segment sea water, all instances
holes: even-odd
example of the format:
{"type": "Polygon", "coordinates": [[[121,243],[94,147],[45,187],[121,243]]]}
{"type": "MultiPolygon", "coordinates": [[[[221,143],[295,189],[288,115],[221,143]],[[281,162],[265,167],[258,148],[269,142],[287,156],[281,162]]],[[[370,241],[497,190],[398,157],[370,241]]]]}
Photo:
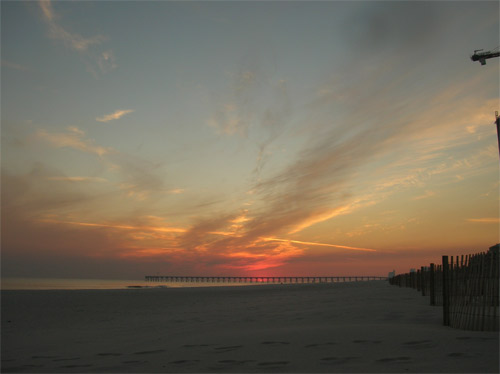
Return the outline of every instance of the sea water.
{"type": "Polygon", "coordinates": [[[70,290],[97,289],[119,289],[142,288],[159,288],[166,287],[170,288],[187,287],[234,286],[254,285],[266,283],[213,282],[147,282],[143,279],[127,280],[93,279],[74,279],[52,278],[1,278],[0,288],[3,290],[55,290],[59,289],[70,290]]]}

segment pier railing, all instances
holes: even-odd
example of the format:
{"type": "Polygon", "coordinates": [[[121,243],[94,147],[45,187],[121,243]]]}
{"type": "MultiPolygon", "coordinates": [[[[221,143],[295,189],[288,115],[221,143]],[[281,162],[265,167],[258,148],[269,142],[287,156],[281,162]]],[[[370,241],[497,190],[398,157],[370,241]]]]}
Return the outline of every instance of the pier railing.
{"type": "Polygon", "coordinates": [[[245,276],[187,276],[165,275],[147,275],[144,279],[148,282],[174,282],[197,283],[253,283],[257,284],[266,283],[281,283],[285,284],[300,283],[324,283],[347,282],[369,281],[378,280],[387,280],[387,277],[375,276],[293,276],[271,277],[261,276],[263,277],[245,276]]]}
{"type": "Polygon", "coordinates": [[[463,256],[442,256],[442,265],[431,264],[427,267],[422,267],[414,272],[397,275],[389,279],[390,284],[402,287],[409,287],[415,289],[424,296],[428,296],[430,305],[443,306],[443,324],[448,326],[467,330],[494,331],[499,331],[499,245],[495,245],[487,252],[463,256]]]}

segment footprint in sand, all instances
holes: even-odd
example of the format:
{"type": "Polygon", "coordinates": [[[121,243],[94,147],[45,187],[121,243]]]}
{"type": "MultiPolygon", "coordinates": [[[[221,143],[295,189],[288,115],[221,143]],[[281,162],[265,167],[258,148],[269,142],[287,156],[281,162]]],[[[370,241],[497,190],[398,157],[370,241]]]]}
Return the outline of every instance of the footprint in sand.
{"type": "MultiPolygon", "coordinates": [[[[240,367],[248,363],[255,362],[257,361],[255,360],[240,360],[228,359],[224,359],[222,360],[217,361],[216,365],[209,366],[206,371],[207,372],[216,372],[214,373],[223,372],[227,372],[227,370],[232,370],[231,368],[235,368],[236,371],[236,367],[240,367]]],[[[231,372],[233,371],[228,371],[231,372]]]]}
{"type": "Polygon", "coordinates": [[[260,362],[256,365],[263,366],[264,366],[268,368],[285,366],[289,364],[289,361],[272,361],[270,362],[260,362]]]}
{"type": "Polygon", "coordinates": [[[465,353],[457,352],[452,352],[454,353],[450,353],[446,356],[453,357],[465,357],[469,356],[465,353]]]}
{"type": "Polygon", "coordinates": [[[166,351],[162,349],[158,350],[144,351],[142,351],[133,353],[136,355],[153,354],[158,353],[162,353],[166,351]]]}
{"type": "Polygon", "coordinates": [[[148,361],[134,360],[129,360],[127,361],[122,361],[123,364],[132,364],[145,363],[148,361]]]}
{"type": "Polygon", "coordinates": [[[306,348],[315,348],[325,346],[331,346],[337,344],[333,342],[327,342],[325,343],[316,343],[310,344],[303,346],[306,348]]]}
{"type": "Polygon", "coordinates": [[[382,342],[378,340],[377,340],[354,340],[351,342],[358,344],[378,344],[382,342]]]}
{"type": "Polygon", "coordinates": [[[186,359],[188,360],[178,360],[170,362],[168,363],[173,364],[179,365],[180,364],[186,364],[197,363],[200,361],[198,360],[192,360],[186,359]]]}
{"type": "Polygon", "coordinates": [[[85,364],[81,365],[72,365],[60,366],[60,368],[81,368],[90,367],[93,365],[89,364],[85,364]]]}
{"type": "Polygon", "coordinates": [[[207,347],[211,345],[212,344],[186,344],[181,347],[190,348],[203,347],[207,347]]]}
{"type": "Polygon", "coordinates": [[[227,352],[235,350],[244,347],[241,345],[237,345],[233,346],[225,346],[213,348],[219,353],[220,352],[227,352]]]}
{"type": "Polygon", "coordinates": [[[409,348],[414,349],[426,349],[434,347],[436,344],[434,343],[430,340],[422,340],[420,341],[412,341],[404,342],[403,345],[409,348]]]}
{"type": "Polygon", "coordinates": [[[236,360],[229,359],[225,360],[220,360],[217,362],[221,364],[232,365],[240,365],[251,362],[253,362],[256,360],[236,360]]]}
{"type": "Polygon", "coordinates": [[[462,336],[463,337],[458,337],[455,339],[460,340],[471,340],[469,339],[476,340],[484,340],[482,341],[488,340],[492,340],[497,338],[489,337],[478,337],[462,336]]]}
{"type": "MultiPolygon", "coordinates": [[[[54,359],[60,356],[32,356],[32,359],[49,359],[53,358],[54,359]]],[[[2,361],[4,361],[3,359],[2,361]]]]}
{"type": "Polygon", "coordinates": [[[342,364],[347,363],[351,361],[359,359],[359,357],[355,356],[348,356],[346,357],[327,357],[321,358],[321,363],[324,364],[342,364]]]}
{"type": "Polygon", "coordinates": [[[290,342],[278,341],[265,341],[260,344],[262,344],[274,346],[286,345],[290,344],[290,342]]]}
{"type": "Polygon", "coordinates": [[[383,358],[376,360],[376,362],[381,363],[387,363],[392,362],[397,363],[401,363],[410,361],[412,359],[409,357],[392,357],[388,358],[383,358]]]}

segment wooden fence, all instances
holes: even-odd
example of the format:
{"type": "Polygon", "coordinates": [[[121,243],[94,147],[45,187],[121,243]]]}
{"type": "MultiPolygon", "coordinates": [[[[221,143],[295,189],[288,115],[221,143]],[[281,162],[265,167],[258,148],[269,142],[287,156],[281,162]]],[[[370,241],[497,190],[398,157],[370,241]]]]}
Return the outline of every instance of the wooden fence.
{"type": "Polygon", "coordinates": [[[431,264],[427,267],[422,267],[414,272],[397,275],[389,279],[390,284],[405,287],[414,288],[424,296],[428,296],[430,305],[443,307],[443,324],[452,327],[468,330],[491,331],[499,331],[499,244],[490,248],[489,252],[463,256],[442,256],[442,265],[431,264]]]}

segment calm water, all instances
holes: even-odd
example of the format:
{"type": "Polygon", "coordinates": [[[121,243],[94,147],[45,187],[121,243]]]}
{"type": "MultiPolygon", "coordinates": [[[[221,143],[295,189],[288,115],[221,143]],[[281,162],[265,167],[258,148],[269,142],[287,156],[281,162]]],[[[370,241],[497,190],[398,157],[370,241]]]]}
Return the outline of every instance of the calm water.
{"type": "MultiPolygon", "coordinates": [[[[147,282],[143,279],[139,280],[116,280],[94,279],[70,279],[48,278],[1,278],[1,290],[45,290],[64,289],[68,290],[87,289],[125,289],[133,287],[170,287],[174,288],[183,287],[196,287],[219,286],[237,286],[249,285],[252,283],[207,283],[201,282],[197,283],[185,282],[147,282]]],[[[256,283],[251,284],[256,285],[256,283]]]]}

